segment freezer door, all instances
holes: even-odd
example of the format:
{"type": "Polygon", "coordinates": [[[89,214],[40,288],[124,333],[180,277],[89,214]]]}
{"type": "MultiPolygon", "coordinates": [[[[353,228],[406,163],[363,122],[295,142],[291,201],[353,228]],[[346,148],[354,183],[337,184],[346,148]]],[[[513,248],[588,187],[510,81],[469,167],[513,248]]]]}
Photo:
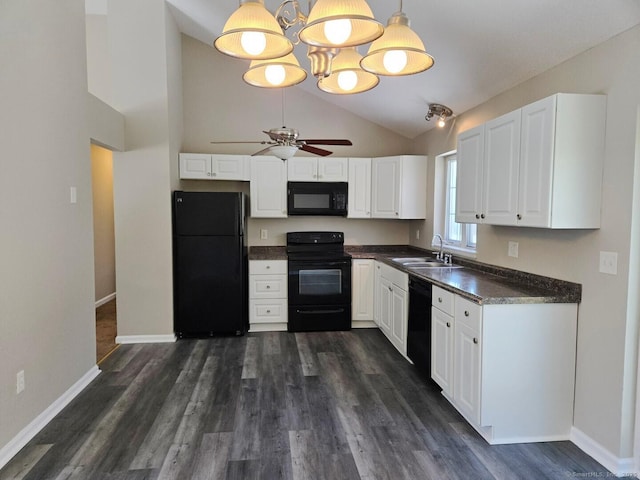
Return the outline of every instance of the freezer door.
{"type": "Polygon", "coordinates": [[[238,236],[243,234],[244,213],[243,208],[243,194],[238,192],[194,192],[174,191],[174,234],[179,235],[213,235],[238,236]]]}
{"type": "Polygon", "coordinates": [[[175,238],[175,260],[174,270],[175,282],[175,330],[178,337],[211,335],[219,333],[240,334],[246,330],[247,301],[246,284],[246,258],[243,247],[238,237],[180,236],[175,238]]]}

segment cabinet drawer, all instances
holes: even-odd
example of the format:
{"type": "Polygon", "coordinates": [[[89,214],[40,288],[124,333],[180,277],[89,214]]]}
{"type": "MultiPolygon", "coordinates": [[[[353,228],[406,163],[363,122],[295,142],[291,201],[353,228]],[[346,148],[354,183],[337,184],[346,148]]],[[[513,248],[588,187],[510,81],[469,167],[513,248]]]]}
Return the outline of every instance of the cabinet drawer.
{"type": "Polygon", "coordinates": [[[482,306],[474,303],[461,297],[456,295],[455,298],[455,316],[456,322],[462,323],[466,325],[478,335],[480,335],[482,318],[482,306]]]}
{"type": "Polygon", "coordinates": [[[250,299],[259,298],[287,298],[287,275],[250,275],[249,279],[250,283],[250,299]]]}
{"type": "Polygon", "coordinates": [[[255,299],[250,301],[249,320],[251,324],[260,323],[286,323],[288,316],[288,307],[286,299],[255,299]]]}
{"type": "Polygon", "coordinates": [[[454,299],[455,295],[453,293],[434,285],[432,291],[432,305],[449,315],[454,315],[454,299]]]}
{"type": "Polygon", "coordinates": [[[251,260],[249,263],[249,271],[250,275],[259,274],[267,274],[271,275],[280,274],[287,274],[287,260],[251,260]]]}

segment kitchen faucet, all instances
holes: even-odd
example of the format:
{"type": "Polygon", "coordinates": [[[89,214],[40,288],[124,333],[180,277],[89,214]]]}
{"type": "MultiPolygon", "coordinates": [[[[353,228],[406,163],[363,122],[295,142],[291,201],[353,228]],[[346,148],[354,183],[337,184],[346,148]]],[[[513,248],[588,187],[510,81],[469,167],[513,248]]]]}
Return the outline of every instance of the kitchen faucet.
{"type": "Polygon", "coordinates": [[[439,251],[436,255],[436,258],[439,260],[443,260],[444,256],[443,251],[443,240],[440,234],[435,234],[433,237],[432,242],[433,244],[433,239],[437,238],[438,239],[440,243],[440,247],[439,251]]]}

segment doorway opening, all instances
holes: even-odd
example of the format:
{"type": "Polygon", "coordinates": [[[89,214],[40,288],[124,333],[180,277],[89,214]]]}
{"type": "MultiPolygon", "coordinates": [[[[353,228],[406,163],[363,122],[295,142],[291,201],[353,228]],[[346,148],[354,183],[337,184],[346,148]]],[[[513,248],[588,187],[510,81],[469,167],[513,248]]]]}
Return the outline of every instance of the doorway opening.
{"type": "Polygon", "coordinates": [[[114,221],[113,182],[113,160],[112,151],[91,143],[94,246],[95,295],[96,309],[96,360],[98,364],[112,352],[118,346],[115,341],[117,330],[116,287],[115,278],[115,244],[114,221]]]}

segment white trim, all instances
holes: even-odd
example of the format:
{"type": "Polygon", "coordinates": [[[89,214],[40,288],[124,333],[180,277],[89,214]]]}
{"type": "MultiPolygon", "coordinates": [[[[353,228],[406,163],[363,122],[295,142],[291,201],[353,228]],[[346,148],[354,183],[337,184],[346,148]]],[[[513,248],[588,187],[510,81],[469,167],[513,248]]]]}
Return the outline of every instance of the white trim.
{"type": "Polygon", "coordinates": [[[169,334],[167,335],[132,335],[116,336],[115,340],[117,344],[129,344],[152,343],[172,343],[176,341],[176,337],[175,334],[169,334]]]}
{"type": "Polygon", "coordinates": [[[353,329],[374,328],[378,328],[378,325],[372,320],[352,320],[352,323],[351,328],[353,329]]]}
{"type": "Polygon", "coordinates": [[[279,322],[275,322],[273,323],[264,323],[266,324],[254,323],[250,324],[249,333],[257,332],[269,332],[288,331],[288,323],[284,322],[285,323],[279,322]]]}
{"type": "Polygon", "coordinates": [[[94,366],[39,415],[2,448],[0,450],[0,468],[2,468],[31,440],[89,384],[98,376],[101,372],[97,366],[94,366]]]}
{"type": "Polygon", "coordinates": [[[571,430],[570,436],[570,440],[582,450],[601,464],[608,470],[617,476],[627,476],[638,473],[634,468],[634,458],[618,458],[603,446],[580,430],[574,426],[571,430]]]}
{"type": "Polygon", "coordinates": [[[116,292],[114,292],[100,299],[95,302],[95,308],[97,308],[103,305],[116,298],[116,292]]]}

